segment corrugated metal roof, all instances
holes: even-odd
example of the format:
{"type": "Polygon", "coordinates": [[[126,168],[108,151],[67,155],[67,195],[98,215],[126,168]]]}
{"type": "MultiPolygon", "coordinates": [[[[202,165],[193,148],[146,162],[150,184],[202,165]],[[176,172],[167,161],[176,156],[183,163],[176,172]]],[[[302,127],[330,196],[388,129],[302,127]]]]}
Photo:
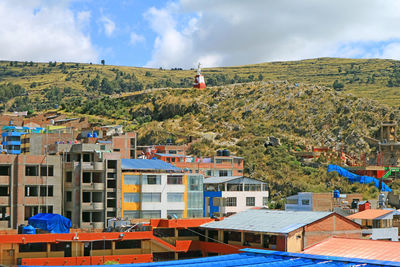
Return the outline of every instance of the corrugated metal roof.
{"type": "MultiPolygon", "coordinates": [[[[123,264],[118,266],[131,267],[164,266],[187,266],[200,267],[211,266],[209,267],[218,266],[280,266],[284,267],[289,266],[313,266],[311,265],[326,266],[400,266],[400,262],[363,259],[328,256],[315,255],[298,253],[294,253],[246,248],[241,250],[242,253],[224,255],[220,256],[205,257],[190,259],[169,261],[131,264],[123,264]]],[[[95,265],[90,265],[87,267],[94,266],[95,265]]]]}
{"type": "Polygon", "coordinates": [[[172,171],[176,171],[178,172],[183,170],[163,161],[155,159],[121,159],[121,166],[122,170],[159,170],[172,171]]]}
{"type": "Polygon", "coordinates": [[[394,210],[376,209],[369,209],[350,215],[351,216],[347,216],[347,218],[352,220],[357,219],[364,219],[368,220],[371,219],[375,219],[384,215],[385,215],[395,211],[394,210]]]}
{"type": "Polygon", "coordinates": [[[254,184],[262,184],[266,183],[255,179],[254,179],[241,176],[229,176],[227,177],[210,177],[205,179],[204,182],[206,184],[226,183],[232,183],[237,184],[235,183],[254,184]]]}
{"type": "Polygon", "coordinates": [[[346,238],[340,238],[334,237],[322,242],[315,245],[305,250],[304,253],[311,254],[332,256],[347,257],[351,257],[367,259],[390,261],[400,261],[400,242],[377,240],[354,239],[346,238]]]}
{"type": "Polygon", "coordinates": [[[201,225],[201,227],[207,228],[236,230],[249,231],[275,233],[288,233],[303,226],[310,224],[333,213],[331,212],[323,212],[301,211],[286,211],[262,209],[250,209],[230,216],[221,221],[216,221],[201,225]]]}

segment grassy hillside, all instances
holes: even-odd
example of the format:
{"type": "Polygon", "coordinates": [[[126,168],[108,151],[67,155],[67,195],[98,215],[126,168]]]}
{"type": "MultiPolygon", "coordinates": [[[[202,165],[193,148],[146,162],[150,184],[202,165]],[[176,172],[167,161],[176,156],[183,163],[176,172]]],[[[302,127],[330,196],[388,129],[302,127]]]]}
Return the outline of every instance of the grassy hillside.
{"type": "Polygon", "coordinates": [[[367,152],[371,149],[361,136],[376,134],[378,122],[389,118],[399,121],[397,110],[400,97],[398,91],[400,84],[400,61],[371,59],[367,60],[325,58],[290,62],[276,62],[236,67],[204,69],[203,73],[209,88],[201,91],[191,88],[195,70],[167,70],[66,63],[0,62],[0,108],[4,110],[29,110],[33,112],[56,108],[73,116],[80,114],[95,120],[122,123],[132,130],[138,130],[141,144],[160,143],[171,137],[176,143],[185,143],[188,136],[200,137],[202,141],[193,146],[193,153],[210,156],[217,148],[227,148],[245,157],[246,175],[268,181],[278,208],[282,202],[282,197],[301,191],[323,192],[337,188],[345,192],[361,192],[368,196],[377,196],[377,190],[367,185],[351,185],[335,174],[326,174],[323,160],[312,166],[302,163],[293,154],[293,150],[302,150],[308,145],[324,145],[333,146],[339,143],[346,145],[352,152],[367,152]],[[283,146],[265,148],[263,144],[268,136],[280,137],[283,146]]]}

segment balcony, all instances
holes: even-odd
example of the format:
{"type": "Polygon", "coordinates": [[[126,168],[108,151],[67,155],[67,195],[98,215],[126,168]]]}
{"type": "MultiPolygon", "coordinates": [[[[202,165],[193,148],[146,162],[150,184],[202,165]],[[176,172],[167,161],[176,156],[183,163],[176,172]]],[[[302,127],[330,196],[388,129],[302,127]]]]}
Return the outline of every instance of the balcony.
{"type": "Polygon", "coordinates": [[[104,190],[105,186],[104,187],[104,183],[82,183],[82,189],[87,190],[104,190]]]}
{"type": "Polygon", "coordinates": [[[82,169],[88,171],[104,171],[104,166],[105,168],[104,162],[83,162],[82,165],[82,169]]]}
{"type": "Polygon", "coordinates": [[[83,202],[82,205],[82,209],[85,210],[103,210],[104,208],[104,203],[102,202],[83,202]]]}

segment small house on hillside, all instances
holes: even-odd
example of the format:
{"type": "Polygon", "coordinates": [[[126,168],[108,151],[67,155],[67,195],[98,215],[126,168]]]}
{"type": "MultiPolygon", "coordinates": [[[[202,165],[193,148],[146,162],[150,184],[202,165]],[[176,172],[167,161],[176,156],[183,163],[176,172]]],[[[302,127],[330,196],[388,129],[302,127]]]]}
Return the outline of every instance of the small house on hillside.
{"type": "MultiPolygon", "coordinates": [[[[209,242],[222,242],[228,244],[239,246],[248,246],[273,250],[292,252],[299,252],[317,243],[334,236],[357,238],[361,238],[361,226],[358,224],[334,212],[317,212],[287,211],[263,209],[250,209],[228,217],[221,221],[216,221],[204,224],[200,227],[206,230],[206,235],[209,242]]],[[[216,253],[219,253],[216,245],[216,253]]],[[[210,247],[215,246],[210,243],[210,247]]]]}

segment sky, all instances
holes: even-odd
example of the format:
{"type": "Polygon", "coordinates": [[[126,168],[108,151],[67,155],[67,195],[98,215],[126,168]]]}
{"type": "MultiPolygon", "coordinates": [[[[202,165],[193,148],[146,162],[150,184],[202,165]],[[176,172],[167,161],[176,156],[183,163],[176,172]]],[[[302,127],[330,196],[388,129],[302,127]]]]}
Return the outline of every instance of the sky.
{"type": "Polygon", "coordinates": [[[200,61],[204,67],[233,66],[287,60],[296,60],[323,57],[400,59],[400,0],[247,0],[100,0],[0,0],[0,60],[9,60],[47,62],[51,61],[66,62],[99,63],[103,59],[107,65],[112,65],[162,68],[194,68],[200,61]]]}

